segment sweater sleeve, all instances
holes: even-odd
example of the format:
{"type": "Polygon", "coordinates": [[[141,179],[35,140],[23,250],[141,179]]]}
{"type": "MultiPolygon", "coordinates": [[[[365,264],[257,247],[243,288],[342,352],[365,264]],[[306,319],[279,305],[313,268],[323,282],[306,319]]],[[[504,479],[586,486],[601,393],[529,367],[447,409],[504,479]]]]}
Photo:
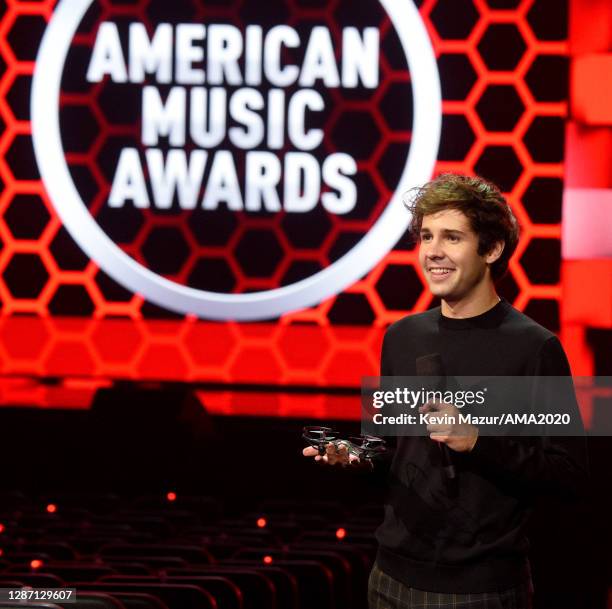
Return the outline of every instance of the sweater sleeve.
{"type": "MultiPolygon", "coordinates": [[[[580,422],[579,433],[571,437],[500,437],[480,436],[467,458],[484,474],[494,479],[501,479],[515,485],[531,494],[558,494],[570,496],[580,496],[585,489],[588,476],[588,464],[584,431],[580,422]]],[[[574,392],[569,365],[561,344],[555,336],[544,342],[537,356],[534,375],[536,382],[546,386],[546,377],[567,377],[567,385],[564,389],[564,410],[568,412],[574,421],[580,421],[580,415],[574,392]]]]}
{"type": "MultiPolygon", "coordinates": [[[[397,443],[397,437],[385,437],[386,448],[385,452],[372,458],[371,461],[373,472],[377,475],[384,476],[388,475],[395,452],[397,443]]],[[[389,353],[389,331],[384,336],[381,353],[380,377],[386,377],[393,376],[393,371],[391,363],[391,359],[389,353]]]]}

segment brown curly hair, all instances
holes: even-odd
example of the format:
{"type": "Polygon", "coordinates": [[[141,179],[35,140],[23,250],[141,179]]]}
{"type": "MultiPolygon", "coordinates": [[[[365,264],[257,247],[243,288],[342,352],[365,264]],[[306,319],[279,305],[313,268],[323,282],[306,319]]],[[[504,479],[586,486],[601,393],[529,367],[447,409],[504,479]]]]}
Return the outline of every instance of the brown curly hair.
{"type": "Polygon", "coordinates": [[[491,264],[491,274],[493,279],[500,279],[507,270],[509,261],[517,246],[519,235],[518,222],[504,197],[495,185],[479,177],[474,177],[447,173],[439,176],[423,186],[412,189],[408,194],[404,204],[412,213],[410,231],[415,239],[419,240],[423,217],[432,214],[449,209],[459,210],[469,219],[471,227],[479,238],[478,254],[482,256],[490,251],[497,242],[504,242],[504,248],[500,257],[491,264]]]}

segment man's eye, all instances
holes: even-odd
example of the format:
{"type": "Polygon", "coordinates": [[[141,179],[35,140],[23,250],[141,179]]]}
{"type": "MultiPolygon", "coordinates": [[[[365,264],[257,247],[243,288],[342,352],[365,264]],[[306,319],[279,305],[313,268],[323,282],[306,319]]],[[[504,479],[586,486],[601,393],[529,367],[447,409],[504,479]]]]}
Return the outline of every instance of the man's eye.
{"type": "Polygon", "coordinates": [[[453,235],[449,235],[448,238],[449,241],[453,243],[455,243],[459,242],[460,238],[457,236],[453,235]]]}
{"type": "Polygon", "coordinates": [[[421,237],[421,241],[429,241],[431,239],[431,235],[429,234],[422,234],[421,237]]]}

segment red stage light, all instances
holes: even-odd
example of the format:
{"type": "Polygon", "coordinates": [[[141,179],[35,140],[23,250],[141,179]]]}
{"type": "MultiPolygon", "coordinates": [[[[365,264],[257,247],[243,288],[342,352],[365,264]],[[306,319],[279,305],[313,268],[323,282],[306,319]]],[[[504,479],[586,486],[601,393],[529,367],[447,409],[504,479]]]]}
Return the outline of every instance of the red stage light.
{"type": "Polygon", "coordinates": [[[31,561],[30,565],[32,569],[38,569],[43,566],[43,561],[38,559],[35,559],[31,561]]]}
{"type": "Polygon", "coordinates": [[[5,530],[5,525],[1,524],[0,525],[0,533],[3,533],[5,530]]]}
{"type": "Polygon", "coordinates": [[[177,497],[176,493],[172,492],[168,492],[166,497],[169,502],[171,502],[175,501],[177,497]]]}
{"type": "Polygon", "coordinates": [[[1,557],[4,553],[3,549],[0,548],[0,555],[1,557]]]}
{"type": "Polygon", "coordinates": [[[267,524],[267,522],[265,518],[259,518],[257,521],[257,526],[260,528],[265,528],[267,524]]]}
{"type": "Polygon", "coordinates": [[[338,528],[336,532],[336,535],[337,539],[344,539],[346,535],[346,530],[343,528],[338,528]]]}
{"type": "Polygon", "coordinates": [[[51,514],[56,513],[57,509],[57,507],[56,505],[51,503],[52,504],[48,504],[46,508],[46,511],[51,514]]]}
{"type": "Polygon", "coordinates": [[[266,564],[270,564],[274,561],[273,560],[272,556],[268,555],[267,555],[263,557],[263,562],[266,564]]]}

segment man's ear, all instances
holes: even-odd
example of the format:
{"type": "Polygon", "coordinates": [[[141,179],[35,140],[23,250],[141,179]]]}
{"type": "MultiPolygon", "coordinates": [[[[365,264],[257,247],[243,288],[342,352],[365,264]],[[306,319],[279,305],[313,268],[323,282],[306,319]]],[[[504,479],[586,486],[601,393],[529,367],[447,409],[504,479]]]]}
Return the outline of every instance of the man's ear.
{"type": "Polygon", "coordinates": [[[485,256],[485,261],[487,264],[491,264],[499,259],[503,251],[505,246],[505,242],[501,241],[497,241],[493,246],[489,252],[485,256]]]}

